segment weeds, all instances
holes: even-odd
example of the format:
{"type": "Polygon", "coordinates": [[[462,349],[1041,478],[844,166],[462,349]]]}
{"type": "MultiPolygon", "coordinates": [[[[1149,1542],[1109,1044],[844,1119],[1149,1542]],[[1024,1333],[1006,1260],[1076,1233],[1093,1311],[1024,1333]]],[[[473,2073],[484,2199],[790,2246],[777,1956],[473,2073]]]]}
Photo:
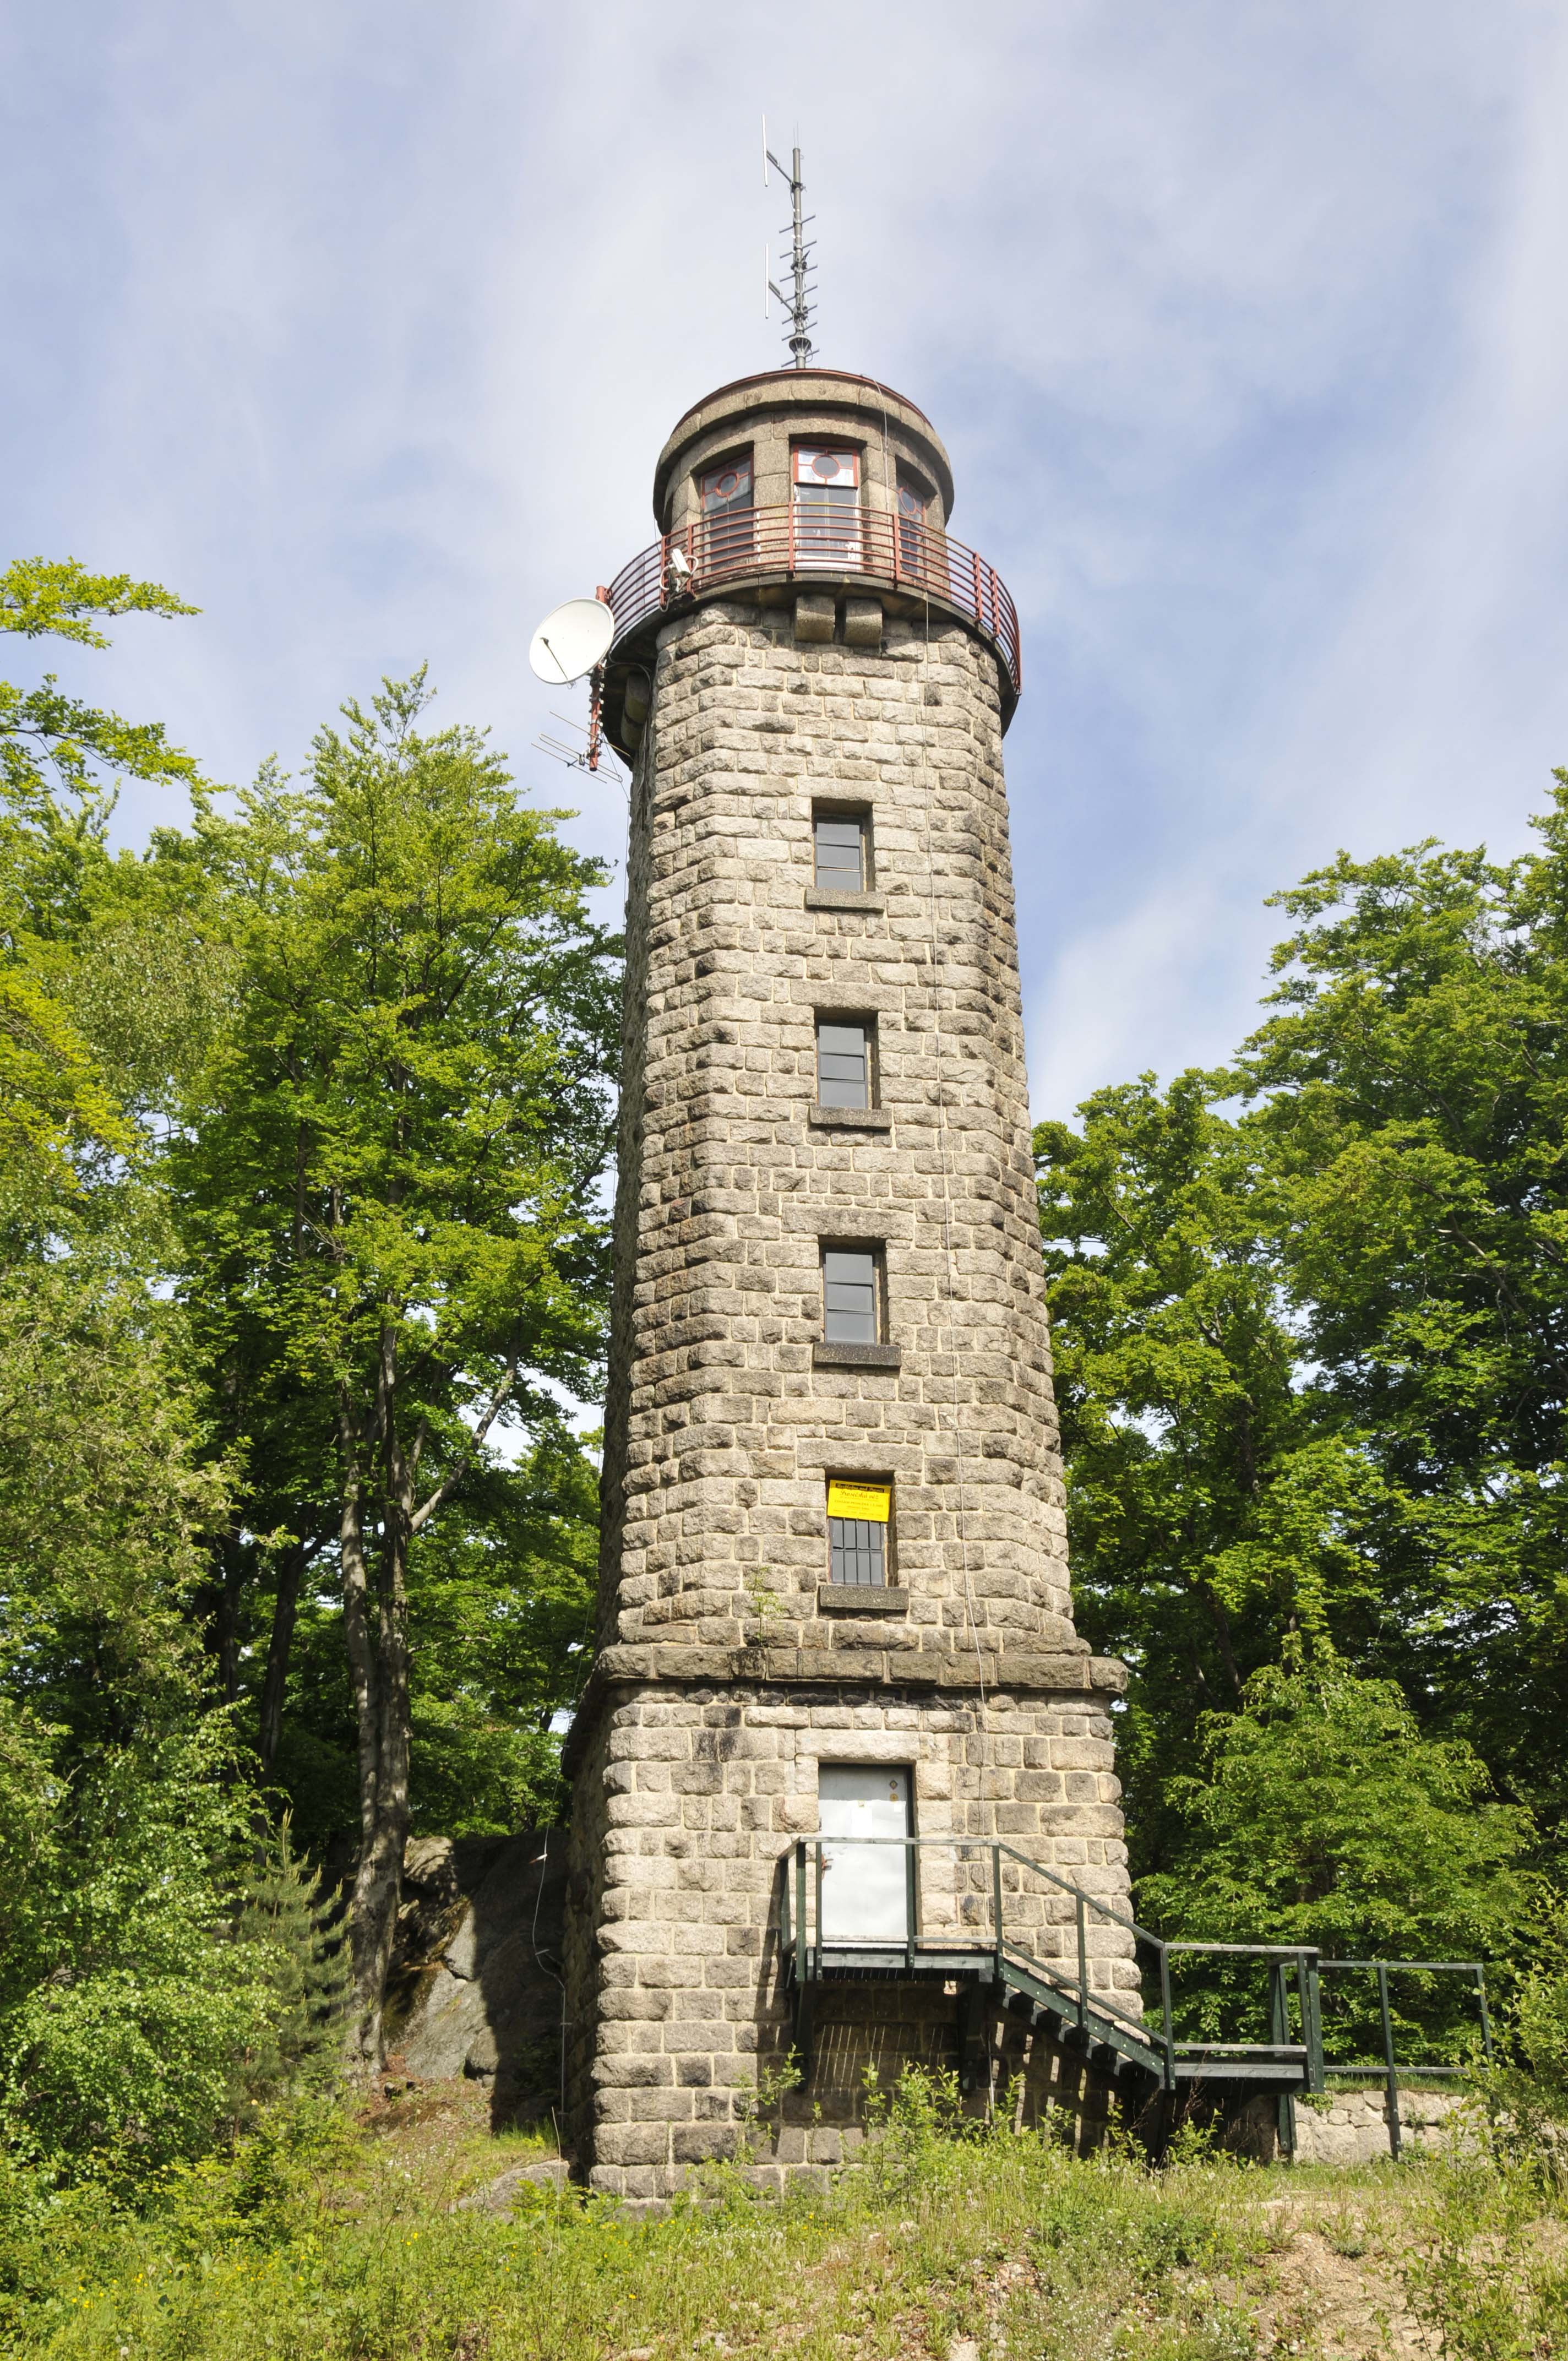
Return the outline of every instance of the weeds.
{"type": "MultiPolygon", "coordinates": [[[[1079,2161],[1061,2140],[966,2119],[948,2077],[911,2072],[870,2095],[873,2129],[851,2167],[762,2197],[737,2161],[663,2219],[638,2219],[603,2200],[524,2184],[511,2213],[497,2216],[460,2202],[484,2160],[430,2138],[441,2116],[371,2137],[323,2106],[277,2112],[225,2160],[168,2173],[140,2214],[92,2190],[60,2192],[24,2174],[0,2178],[0,2349],[55,2361],[720,2361],[725,2355],[791,2361],[934,2361],[971,2345],[978,2361],[1257,2361],[1269,2356],[1382,2351],[1376,2308],[1395,2310],[1437,2361],[1533,2361],[1568,2349],[1563,2202],[1550,2177],[1493,2154],[1336,2176],[1236,2166],[1189,2139],[1158,2171],[1125,2145],[1079,2161]],[[1292,2280],[1309,2216],[1371,2342],[1326,2345],[1317,2340],[1318,2295],[1292,2280]]],[[[764,2142],[789,2084],[787,2073],[753,2092],[742,2142],[764,2142]]]]}

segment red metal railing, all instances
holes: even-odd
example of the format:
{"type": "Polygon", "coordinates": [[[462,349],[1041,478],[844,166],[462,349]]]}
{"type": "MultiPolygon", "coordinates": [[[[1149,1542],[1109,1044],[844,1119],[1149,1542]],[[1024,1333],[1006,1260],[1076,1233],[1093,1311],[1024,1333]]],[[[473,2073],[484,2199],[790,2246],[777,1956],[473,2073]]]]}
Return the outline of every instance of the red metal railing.
{"type": "Polygon", "coordinates": [[[1016,694],[1021,688],[1021,652],[1016,609],[998,574],[974,552],[941,532],[899,516],[866,511],[847,513],[793,504],[763,507],[696,520],[684,530],[665,536],[630,562],[608,587],[618,645],[661,609],[728,580],[773,576],[866,579],[938,600],[973,623],[996,646],[1016,694]]]}

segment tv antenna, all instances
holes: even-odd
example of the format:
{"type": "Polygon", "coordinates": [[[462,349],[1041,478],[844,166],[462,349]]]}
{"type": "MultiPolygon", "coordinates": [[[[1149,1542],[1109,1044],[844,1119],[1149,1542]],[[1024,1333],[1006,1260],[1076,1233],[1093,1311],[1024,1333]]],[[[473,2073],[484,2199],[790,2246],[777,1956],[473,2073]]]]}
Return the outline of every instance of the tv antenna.
{"type": "Polygon", "coordinates": [[[816,217],[803,214],[804,185],[800,148],[792,148],[792,165],[788,171],[767,147],[765,115],[762,119],[763,185],[767,189],[770,164],[789,184],[792,200],[792,223],[787,226],[792,241],[789,269],[794,292],[787,297],[772,278],[771,252],[765,263],[767,294],[764,301],[764,317],[769,316],[767,296],[777,298],[790,323],[789,346],[796,368],[807,367],[814,352],[810,333],[816,308],[809,299],[815,282],[809,280],[815,241],[805,240],[805,226],[816,217]]]}

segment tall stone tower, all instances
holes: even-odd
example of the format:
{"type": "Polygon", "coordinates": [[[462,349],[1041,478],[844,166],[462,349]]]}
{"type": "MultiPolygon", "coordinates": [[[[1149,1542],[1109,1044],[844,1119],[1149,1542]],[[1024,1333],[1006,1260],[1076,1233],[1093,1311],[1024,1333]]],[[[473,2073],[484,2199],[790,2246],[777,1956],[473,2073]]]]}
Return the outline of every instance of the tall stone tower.
{"type": "MultiPolygon", "coordinates": [[[[1122,1670],[1090,1655],[1073,1625],[1028,1121],[1002,742],[1021,686],[1015,613],[992,569],[948,533],[954,492],[947,452],[921,412],[874,380],[808,365],[727,385],[685,413],[659,456],[652,497],[661,539],[610,586],[617,633],[605,675],[605,726],[632,763],[624,1069],[598,1655],[567,1752],[576,1788],[567,2002],[570,2138],[595,2187],[637,2198],[667,2194],[688,2166],[733,2144],[739,2092],[809,2048],[805,2118],[850,2121],[864,2070],[983,2052],[983,1995],[953,1942],[991,1906],[959,1839],[996,1839],[1124,1911],[1127,1882],[1107,1705],[1122,1670]],[[795,1939],[801,1908],[837,1944],[804,2012],[795,1939]],[[919,1839],[811,1854],[798,1838],[919,1839]]],[[[1137,1978],[1125,1937],[1094,1913],[1089,1974],[1135,2015],[1137,1978]]],[[[1038,1950],[1071,1947],[1072,1900],[1040,1888],[1038,1950]]],[[[780,2164],[800,2160],[810,2135],[785,2123],[780,2164]]]]}

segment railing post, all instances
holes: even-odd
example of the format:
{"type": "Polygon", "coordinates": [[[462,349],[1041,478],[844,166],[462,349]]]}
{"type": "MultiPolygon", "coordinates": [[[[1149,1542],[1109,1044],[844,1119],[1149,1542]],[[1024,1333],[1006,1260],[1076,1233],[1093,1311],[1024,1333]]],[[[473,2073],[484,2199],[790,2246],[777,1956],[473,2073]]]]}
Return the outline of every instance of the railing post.
{"type": "Polygon", "coordinates": [[[1003,1981],[1005,1951],[1003,1910],[1003,1891],[1000,1841],[993,1841],[992,1847],[994,1956],[994,1979],[999,1984],[1003,1981]]]}
{"type": "MultiPolygon", "coordinates": [[[[1286,1980],[1287,1969],[1284,1960],[1275,1959],[1269,1964],[1270,2017],[1271,2037],[1276,2048],[1282,2049],[1287,2046],[1288,2036],[1288,2007],[1286,1980]]],[[[1294,2162],[1296,2142],[1296,2126],[1292,2094],[1281,2090],[1277,2102],[1277,2137],[1281,2147],[1294,2162]]]]}
{"type": "Polygon", "coordinates": [[[1314,1950],[1305,1957],[1302,1997],[1305,2026],[1305,2037],[1309,2052],[1308,2068],[1310,2091],[1321,2094],[1326,2087],[1321,1999],[1321,1980],[1318,1953],[1314,1950]]]}
{"type": "Polygon", "coordinates": [[[806,1842],[803,1838],[797,1839],[795,1850],[796,1894],[795,1952],[797,1982],[803,1981],[807,1971],[806,1945],[806,1842]]]}
{"type": "Polygon", "coordinates": [[[917,1888],[916,1875],[917,1859],[915,1842],[906,1839],[905,1843],[906,1905],[906,1971],[912,1976],[914,1972],[916,1938],[917,1888]]]}
{"type": "Polygon", "coordinates": [[[1475,1977],[1485,2059],[1489,2066],[1494,2062],[1494,2047],[1486,1992],[1484,1966],[1476,1965],[1475,1977]]]}
{"type": "Polygon", "coordinates": [[[1085,1896],[1079,1891],[1076,1895],[1076,1912],[1079,1974],[1078,2025],[1080,2037],[1086,2037],[1088,1978],[1085,1896]]]}
{"type": "Polygon", "coordinates": [[[819,1837],[813,1840],[815,1854],[815,1916],[814,1972],[820,1974],[823,1939],[822,1915],[824,1866],[822,1840],[819,1837]]]}
{"type": "Polygon", "coordinates": [[[1386,2066],[1387,2125],[1391,2158],[1397,2161],[1400,2159],[1402,2141],[1398,2101],[1398,2087],[1388,1988],[1388,1972],[1386,1965],[1379,1963],[1376,1969],[1386,2066]]]}
{"type": "Polygon", "coordinates": [[[1168,1946],[1162,1938],[1158,1944],[1160,1990],[1164,2049],[1164,2089],[1172,2093],[1176,2086],[1174,2048],[1173,2015],[1168,1946]]]}

